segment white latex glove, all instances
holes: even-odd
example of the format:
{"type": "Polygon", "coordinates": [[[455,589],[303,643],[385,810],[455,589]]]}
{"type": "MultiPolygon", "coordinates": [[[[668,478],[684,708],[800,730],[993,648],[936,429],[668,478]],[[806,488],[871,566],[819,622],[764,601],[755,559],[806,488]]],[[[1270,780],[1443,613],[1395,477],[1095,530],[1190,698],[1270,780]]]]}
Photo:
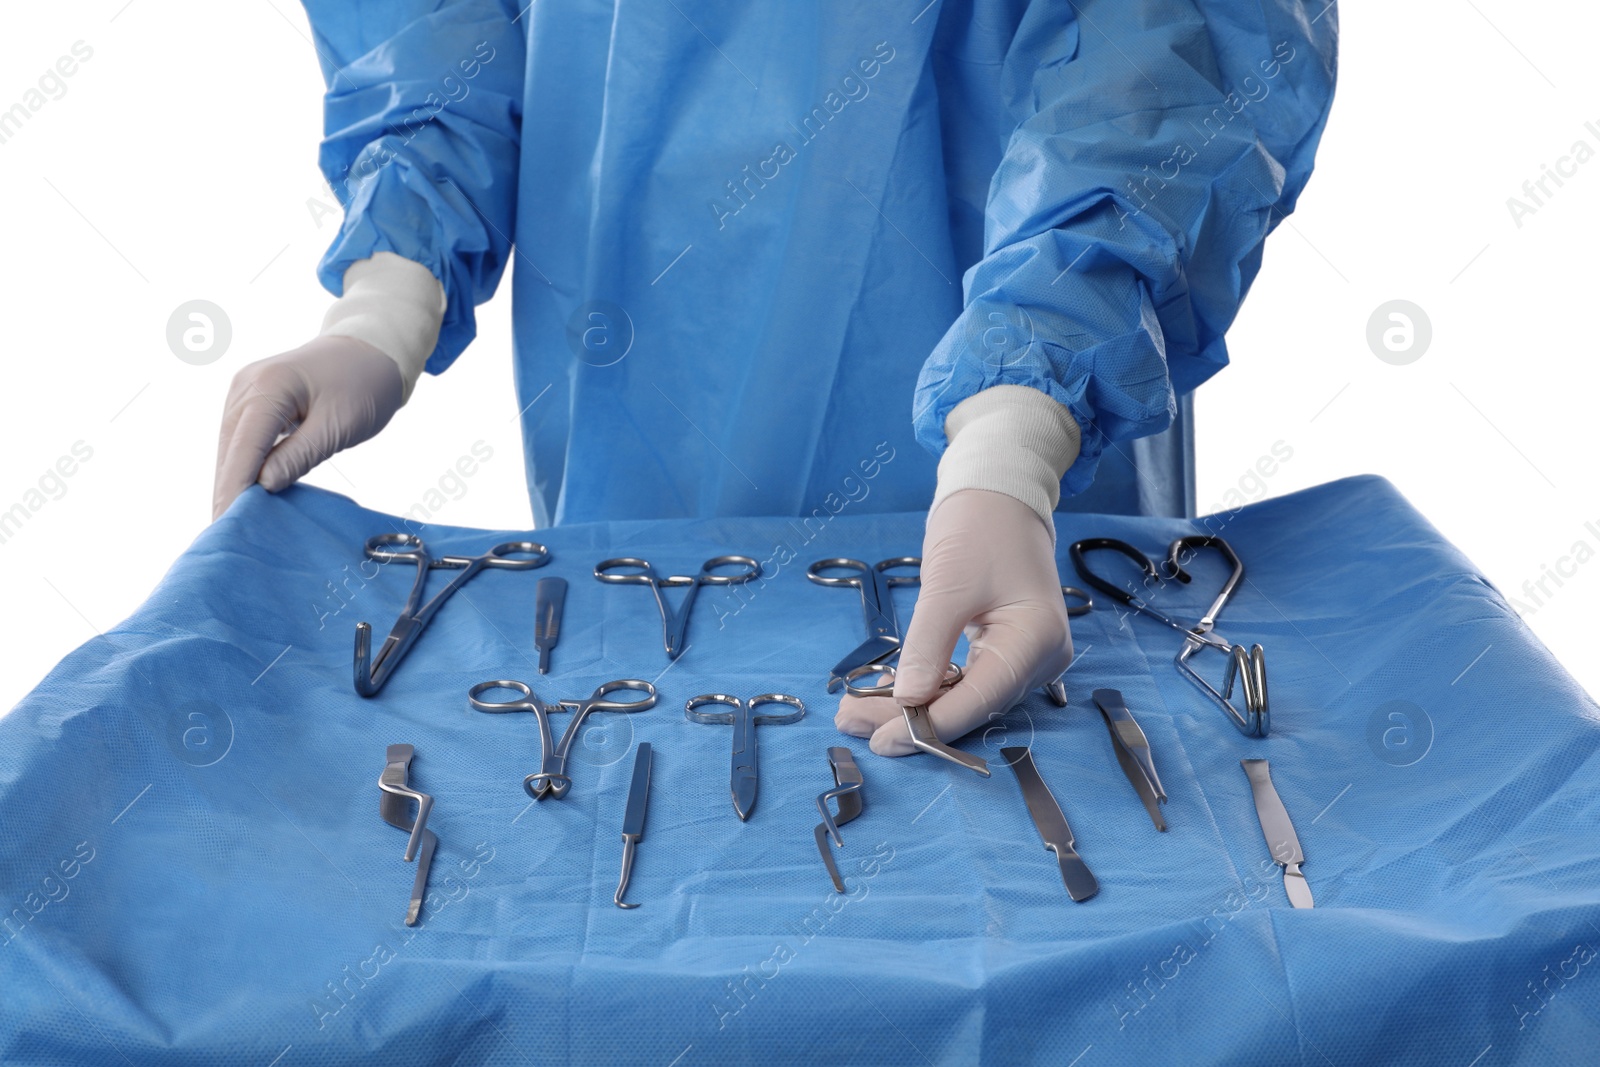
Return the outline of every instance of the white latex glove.
{"type": "Polygon", "coordinates": [[[239,494],[258,480],[271,493],[284,489],[334,453],[371,438],[385,426],[403,403],[404,381],[396,361],[368,343],[348,336],[320,336],[300,348],[248,365],[235,375],[227,398],[220,431],[212,517],[219,517],[239,494]]]}
{"type": "Polygon", "coordinates": [[[1058,677],[1073,659],[1069,626],[1054,557],[1053,536],[1034,509],[1012,496],[981,489],[961,489],[938,502],[930,515],[924,540],[920,593],[899,659],[893,697],[843,697],[835,721],[840,732],[869,739],[873,753],[897,757],[915,752],[900,707],[925,703],[938,736],[949,742],[1005,714],[1031,690],[1058,677]],[[957,641],[965,628],[971,649],[962,682],[940,694],[940,683],[957,641]]]}

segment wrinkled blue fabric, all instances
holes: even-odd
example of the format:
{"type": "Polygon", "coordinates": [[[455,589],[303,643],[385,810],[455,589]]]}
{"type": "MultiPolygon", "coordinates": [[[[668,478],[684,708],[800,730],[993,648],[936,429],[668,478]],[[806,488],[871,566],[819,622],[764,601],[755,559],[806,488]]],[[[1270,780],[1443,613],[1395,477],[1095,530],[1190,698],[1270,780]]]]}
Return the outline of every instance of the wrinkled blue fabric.
{"type": "Polygon", "coordinates": [[[1129,445],[1169,427],[1186,395],[1227,362],[1223,336],[1259,267],[1264,239],[1305,186],[1332,95],[1336,12],[1285,0],[1243,6],[1218,0],[941,2],[781,4],[483,0],[415,0],[385,4],[306,0],[328,86],[323,169],[346,206],[346,219],[320,270],[336,294],[351,262],[388,250],[426,265],[443,281],[450,305],[429,371],[442,372],[474,336],[473,312],[514,257],[515,374],[536,523],[644,517],[810,513],[880,450],[901,456],[869,508],[890,511],[926,507],[950,409],[977,391],[1002,382],[1039,388],[1071,407],[1083,430],[1083,450],[1063,481],[1063,509],[1192,515],[1191,431],[1182,418],[1164,442],[1129,445]]]}
{"type": "MultiPolygon", "coordinates": [[[[960,745],[990,758],[990,780],[927,756],[885,760],[833,729],[826,669],[864,635],[856,596],[805,581],[805,564],[835,554],[873,560],[915,551],[921,514],[571,524],[542,533],[554,560],[538,572],[484,572],[446,606],[378,698],[353,695],[349,659],[357,620],[386,630],[411,583],[408,571],[365,570],[359,545],[402,522],[317,489],[250,490],[179,559],[143,607],[66,658],[0,725],[0,1062],[10,1065],[419,1064],[1024,1063],[1273,1065],[1590,1063],[1600,1043],[1600,712],[1475,568],[1381,479],[1339,482],[1200,521],[1058,515],[1060,559],[1075,538],[1105,534],[1155,552],[1179,534],[1210,530],[1232,541],[1249,577],[1216,629],[1269,650],[1272,736],[1246,740],[1174,670],[1175,633],[1102,606],[1073,622],[1078,651],[1066,710],[1033,697],[960,745]],[[531,806],[520,785],[539,759],[533,722],[468,710],[469,685],[509,675],[550,699],[580,697],[612,677],[657,679],[660,706],[631,716],[596,715],[575,745],[569,796],[531,806]],[[638,554],[675,574],[728,550],[768,561],[762,585],[700,596],[682,658],[667,671],[657,612],[645,589],[602,585],[589,572],[601,557],[638,554]],[[684,720],[690,695],[798,694],[810,709],[801,723],[759,728],[761,794],[748,824],[734,816],[728,788],[731,730],[684,720]],[[402,860],[406,835],[379,819],[377,781],[389,743],[413,743],[412,783],[432,795],[440,845],[420,926],[401,925],[415,867],[402,860]],[[1090,902],[1072,904],[997,749],[1029,744],[1102,888],[1090,902]],[[1157,834],[1117,765],[1089,693],[1119,687],[1145,730],[1169,797],[1167,834],[1157,834]],[[1290,909],[1238,760],[1264,755],[1297,830],[1317,908],[1290,909]],[[831,744],[850,747],[863,773],[865,806],[836,851],[849,892],[834,894],[812,839],[831,744]],[[656,752],[646,829],[624,913],[611,904],[632,755],[641,740],[656,752]],[[554,574],[572,583],[551,675],[534,673],[534,584],[554,574]]],[[[1196,618],[1222,577],[1215,559],[1198,559],[1193,588],[1165,590],[1160,606],[1196,618]]],[[[434,551],[472,554],[521,532],[429,528],[434,551]]],[[[1221,657],[1205,654],[1196,666],[1219,679],[1221,657]]]]}

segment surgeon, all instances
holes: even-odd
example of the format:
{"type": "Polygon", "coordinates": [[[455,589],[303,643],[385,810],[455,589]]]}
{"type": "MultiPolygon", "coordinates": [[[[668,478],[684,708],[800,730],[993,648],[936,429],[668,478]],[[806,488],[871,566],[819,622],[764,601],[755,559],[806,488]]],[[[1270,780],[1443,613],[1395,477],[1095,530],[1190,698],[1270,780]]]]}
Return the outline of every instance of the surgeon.
{"type": "Polygon", "coordinates": [[[381,4],[305,0],[327,89],[320,166],[344,206],[343,223],[319,270],[334,300],[315,339],[238,372],[222,420],[214,502],[218,515],[251,483],[279,492],[329,456],[379,433],[427,373],[442,374],[474,338],[474,315],[512,263],[516,389],[535,522],[927,510],[921,589],[892,698],[844,698],[835,722],[885,756],[913,752],[899,704],[927,703],[940,736],[958,738],[1058,675],[1072,659],[1050,515],[1057,509],[1179,516],[1194,514],[1191,392],[1228,362],[1223,337],[1260,265],[1265,237],[1292,209],[1309,176],[1334,84],[1336,13],[1321,0],[895,0],[757,4],[739,0],[394,0],[381,4]],[[971,641],[965,680],[940,693],[942,670],[964,630],[971,641]]]}

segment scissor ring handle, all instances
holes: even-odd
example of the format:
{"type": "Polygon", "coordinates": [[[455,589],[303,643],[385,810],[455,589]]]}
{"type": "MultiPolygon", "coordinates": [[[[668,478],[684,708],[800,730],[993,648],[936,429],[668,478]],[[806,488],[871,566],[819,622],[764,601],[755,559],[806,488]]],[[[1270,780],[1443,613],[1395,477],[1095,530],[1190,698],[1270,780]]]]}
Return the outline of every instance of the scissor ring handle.
{"type": "Polygon", "coordinates": [[[1090,586],[1125,605],[1132,605],[1135,598],[1134,594],[1096,575],[1089,567],[1085,559],[1085,554],[1090,551],[1109,550],[1119,553],[1137,565],[1146,578],[1160,582],[1162,577],[1155,565],[1147,556],[1129,543],[1116,538],[1098,537],[1081,540],[1069,546],[1069,555],[1076,570],[1090,586]]]}
{"type": "Polygon", "coordinates": [[[550,561],[551,555],[547,548],[539,543],[528,541],[515,541],[498,544],[492,547],[484,557],[485,566],[505,569],[522,570],[542,567],[550,561]],[[519,553],[531,558],[514,555],[519,553]]]}
{"type": "Polygon", "coordinates": [[[475,710],[492,713],[531,711],[542,704],[527,684],[517,680],[502,679],[481,682],[471,687],[468,694],[470,704],[475,710]],[[481,694],[496,689],[506,689],[521,694],[522,700],[493,701],[481,699],[481,694]]]}
{"type": "Polygon", "coordinates": [[[761,564],[756,560],[745,555],[730,554],[715,557],[706,561],[702,565],[698,580],[704,584],[713,585],[726,585],[744,583],[759,577],[761,573],[761,564]],[[736,565],[743,567],[742,571],[730,574],[720,574],[714,573],[715,568],[736,565]]]}
{"type": "Polygon", "coordinates": [[[367,557],[379,562],[389,562],[427,560],[424,542],[418,536],[407,533],[390,532],[369,537],[364,544],[364,552],[367,557]],[[407,551],[396,551],[402,547],[407,551]]]}
{"type": "Polygon", "coordinates": [[[1060,590],[1064,597],[1077,598],[1081,603],[1067,605],[1066,614],[1070,617],[1078,617],[1089,613],[1094,605],[1092,596],[1085,590],[1073,586],[1061,585],[1060,590]]]}
{"type": "Polygon", "coordinates": [[[658,691],[651,682],[638,679],[619,679],[606,682],[596,688],[587,701],[562,703],[582,704],[586,703],[592,708],[605,711],[632,712],[647,710],[655,706],[658,699],[658,691]],[[613,701],[604,699],[610,694],[622,691],[642,692],[646,694],[642,699],[613,701]]]}
{"type": "Polygon", "coordinates": [[[816,561],[807,567],[807,578],[814,583],[823,586],[859,587],[872,570],[871,566],[861,561],[844,557],[833,557],[816,561]],[[853,577],[835,576],[820,574],[822,569],[841,568],[853,570],[858,573],[853,577]]]}
{"type": "Polygon", "coordinates": [[[887,582],[892,585],[920,584],[920,569],[922,562],[921,557],[901,556],[882,560],[875,564],[874,569],[882,574],[887,582]],[[913,567],[918,567],[918,573],[914,575],[896,575],[889,572],[898,567],[913,567]]]}
{"type": "MultiPolygon", "coordinates": [[[[849,695],[865,697],[893,696],[896,668],[891,664],[877,664],[869,663],[856,668],[846,674],[844,681],[846,691],[849,695]],[[871,674],[883,676],[887,680],[876,685],[857,685],[857,680],[871,674]]],[[[964,676],[963,668],[953,662],[948,665],[940,689],[948,689],[959,683],[964,676]]]]}
{"type": "Polygon", "coordinates": [[[761,725],[780,725],[798,721],[804,717],[806,708],[802,700],[794,696],[778,693],[769,693],[756,696],[750,699],[747,705],[751,711],[753,723],[761,725]],[[754,707],[766,704],[780,704],[796,709],[790,712],[761,715],[754,715],[754,707]]]}
{"type": "Polygon", "coordinates": [[[634,557],[619,557],[604,560],[594,566],[594,577],[603,582],[626,584],[650,584],[657,580],[653,566],[646,560],[634,557]],[[622,573],[614,573],[617,569],[623,567],[639,568],[635,571],[622,573]]]}
{"type": "Polygon", "coordinates": [[[685,705],[685,717],[690,721],[702,724],[732,724],[735,718],[735,712],[701,712],[698,708],[712,704],[720,704],[737,709],[742,707],[743,703],[738,697],[721,693],[709,693],[690,698],[685,705]]]}

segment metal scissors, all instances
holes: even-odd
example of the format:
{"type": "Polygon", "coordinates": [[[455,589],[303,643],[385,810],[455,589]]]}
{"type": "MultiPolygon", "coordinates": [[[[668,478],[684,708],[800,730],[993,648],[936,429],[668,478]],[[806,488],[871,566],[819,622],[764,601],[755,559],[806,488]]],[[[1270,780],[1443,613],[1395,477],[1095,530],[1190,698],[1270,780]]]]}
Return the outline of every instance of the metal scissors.
{"type": "MultiPolygon", "coordinates": [[[[991,776],[986,761],[980,757],[963,752],[946,744],[937,737],[926,705],[908,706],[902,705],[901,709],[909,730],[913,744],[919,750],[942,758],[974,771],[985,778],[991,776]]],[[[845,689],[851,695],[861,697],[893,697],[895,668],[888,664],[867,664],[853,670],[845,679],[845,689]],[[874,685],[858,684],[858,680],[870,674],[881,675],[879,683],[874,685]]],[[[941,689],[949,689],[958,683],[963,676],[962,668],[951,662],[941,684],[941,689]]]]}
{"type": "Polygon", "coordinates": [[[1214,632],[1216,618],[1234,595],[1246,572],[1240,559],[1225,539],[1210,535],[1193,535],[1173,540],[1163,565],[1166,574],[1148,557],[1128,543],[1114,538],[1090,538],[1071,544],[1069,552],[1075,568],[1090,585],[1119,602],[1182,633],[1186,640],[1174,659],[1177,669],[1226,713],[1230,721],[1246,736],[1263,737],[1269,734],[1270,723],[1264,649],[1257,643],[1247,652],[1243,646],[1226,641],[1214,632]],[[1179,623],[1134,593],[1099,576],[1089,569],[1085,556],[1089,551],[1114,550],[1139,566],[1146,587],[1158,587],[1169,578],[1187,584],[1192,580],[1180,563],[1200,547],[1219,551],[1231,567],[1231,574],[1202,618],[1190,627],[1179,623]],[[1188,661],[1203,648],[1213,648],[1230,656],[1220,692],[1199,675],[1188,661]],[[1241,713],[1231,702],[1236,679],[1240,685],[1246,709],[1241,713]]]}
{"type": "Polygon", "coordinates": [[[707,560],[696,575],[661,578],[649,562],[640,558],[622,557],[604,560],[595,566],[594,573],[599,581],[616,584],[641,584],[649,586],[656,600],[663,622],[664,645],[668,658],[674,660],[682,653],[688,622],[700,588],[704,585],[724,586],[745,583],[761,576],[761,565],[756,559],[740,555],[723,555],[707,560]],[[670,609],[661,589],[684,586],[689,588],[676,612],[670,609]],[[730,574],[715,573],[717,567],[737,566],[744,569],[730,574]]]}
{"type": "Polygon", "coordinates": [[[820,560],[807,567],[807,578],[821,586],[856,588],[861,597],[868,638],[832,668],[827,688],[829,692],[837,691],[848,674],[859,667],[888,660],[898,653],[904,638],[895,613],[891,590],[897,586],[919,584],[921,557],[891,557],[872,564],[849,558],[837,557],[820,560]],[[918,568],[918,574],[889,573],[901,568],[918,568]],[[848,576],[824,574],[828,570],[847,570],[854,573],[848,576]]]}
{"type": "Polygon", "coordinates": [[[759,762],[756,729],[757,725],[780,725],[796,722],[805,716],[805,706],[799,697],[775,693],[759,695],[745,702],[729,694],[713,693],[694,697],[686,702],[685,717],[690,721],[703,724],[732,724],[733,730],[730,787],[734,808],[741,820],[748,820],[757,799],[759,781],[759,762]],[[786,712],[757,715],[754,708],[766,704],[782,704],[794,710],[786,712]],[[707,712],[697,709],[713,704],[725,706],[732,710],[707,712]]]}
{"type": "Polygon", "coordinates": [[[416,576],[400,616],[374,658],[370,650],[372,627],[366,622],[357,623],[354,651],[354,685],[358,694],[366,698],[377,694],[444,603],[483,568],[527,570],[544,566],[552,557],[543,545],[528,541],[508,542],[496,545],[483,555],[472,557],[450,556],[430,557],[422,540],[413,534],[388,533],[369,538],[364,546],[365,556],[380,563],[409,562],[416,566],[416,576]],[[461,571],[424,605],[422,601],[429,571],[433,569],[452,569],[461,571]]]}
{"type": "Polygon", "coordinates": [[[646,710],[655,706],[658,692],[650,682],[636,679],[622,679],[603,683],[587,699],[546,704],[525,683],[515,680],[503,679],[478,683],[469,690],[469,702],[474,709],[488,713],[528,712],[534,714],[539,726],[541,749],[541,771],[524,776],[523,788],[533,800],[543,800],[547,795],[560,799],[566,795],[571,783],[567,770],[567,761],[572,744],[590,713],[597,711],[629,713],[646,710]],[[574,713],[558,744],[554,742],[548,714],[555,709],[569,710],[574,713]],[[496,689],[506,689],[519,694],[520,698],[503,701],[484,700],[482,695],[496,689]],[[608,700],[611,693],[630,691],[646,694],[641,698],[633,700],[608,700]]]}

